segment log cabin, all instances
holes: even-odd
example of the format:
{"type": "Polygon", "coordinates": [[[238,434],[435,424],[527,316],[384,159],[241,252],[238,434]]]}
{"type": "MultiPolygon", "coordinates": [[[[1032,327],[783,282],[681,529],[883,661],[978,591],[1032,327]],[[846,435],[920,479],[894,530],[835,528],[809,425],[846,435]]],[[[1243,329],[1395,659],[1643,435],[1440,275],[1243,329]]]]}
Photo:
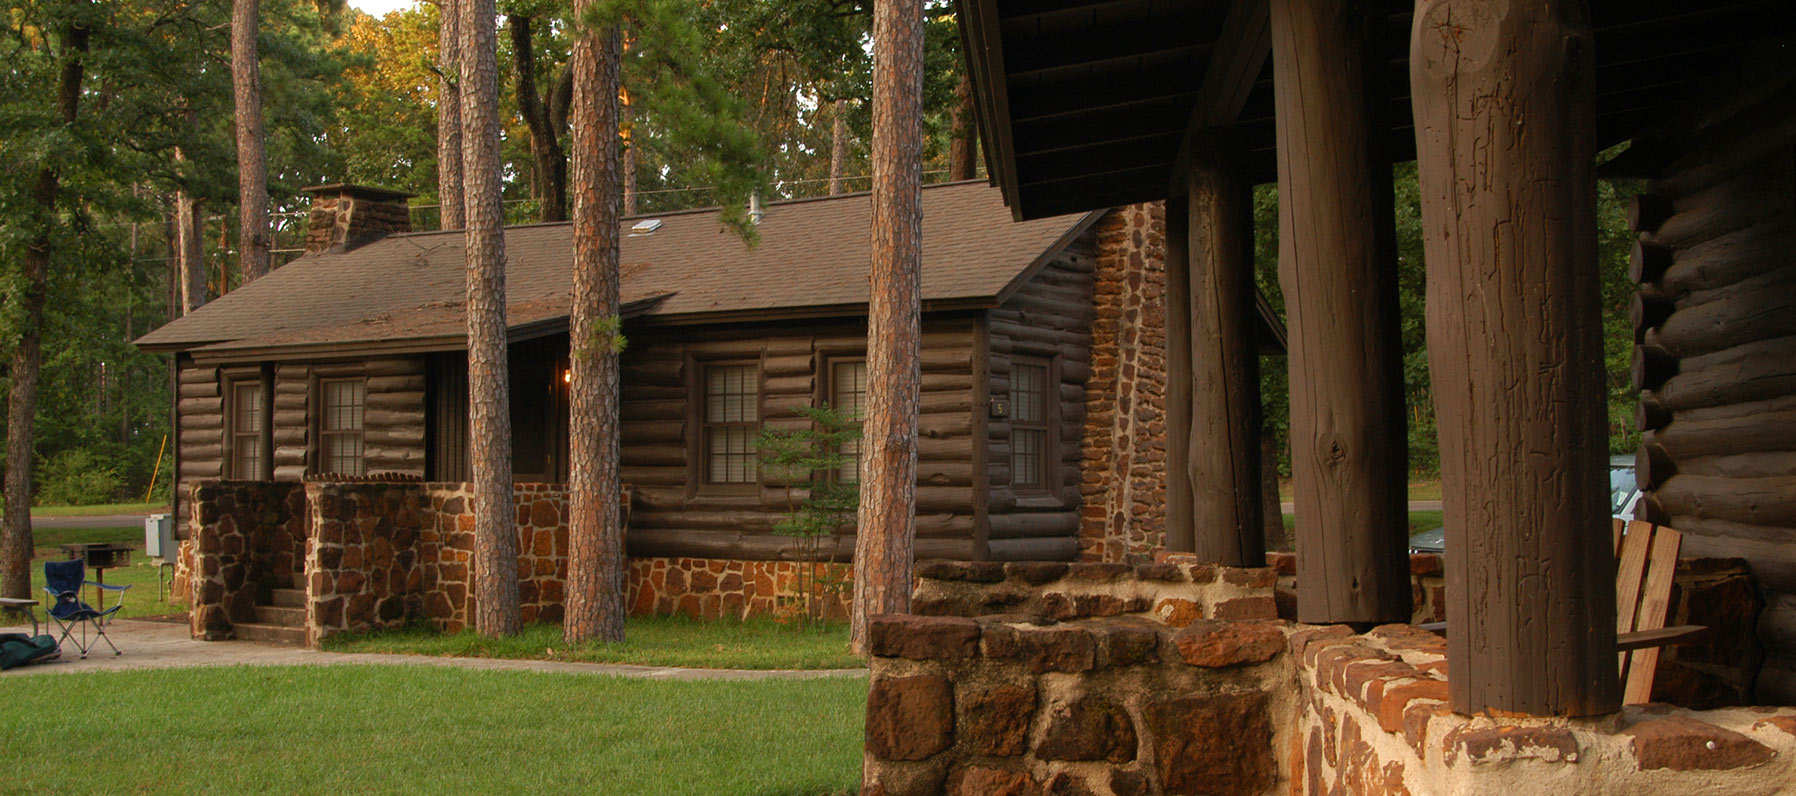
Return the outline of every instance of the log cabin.
{"type": "MultiPolygon", "coordinates": [[[[1162,521],[1151,485],[1159,482],[1163,219],[1152,203],[1015,223],[992,186],[968,181],[924,188],[922,384],[917,556],[977,560],[1112,558],[1158,548],[1162,521]]],[[[853,411],[864,396],[869,197],[854,194],[766,204],[752,246],[722,226],[714,209],[668,213],[622,220],[621,476],[631,493],[627,545],[632,557],[763,561],[795,558],[795,540],[772,533],[788,497],[758,469],[750,440],[761,425],[801,423],[792,407],[823,402],[853,411]]],[[[315,187],[305,256],[137,340],[142,349],[171,354],[176,375],[177,525],[186,534],[193,486],[212,479],[293,482],[389,474],[435,482],[468,480],[463,233],[408,231],[406,194],[353,185],[315,187]]],[[[510,226],[505,233],[514,479],[556,483],[567,476],[567,319],[571,287],[571,225],[510,226]]],[[[1282,352],[1282,329],[1262,299],[1256,305],[1256,347],[1282,352]]],[[[854,540],[847,534],[830,539],[824,555],[846,561],[854,540]]]]}

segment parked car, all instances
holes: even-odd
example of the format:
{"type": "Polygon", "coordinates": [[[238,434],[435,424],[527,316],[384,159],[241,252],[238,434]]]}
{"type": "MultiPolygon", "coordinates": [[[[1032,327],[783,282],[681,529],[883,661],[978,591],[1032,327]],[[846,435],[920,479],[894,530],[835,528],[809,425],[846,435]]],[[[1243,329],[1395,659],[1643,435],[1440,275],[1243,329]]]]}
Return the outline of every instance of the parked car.
{"type": "MultiPolygon", "coordinates": [[[[1642,496],[1636,477],[1634,456],[1611,456],[1608,468],[1612,517],[1623,519],[1634,519],[1636,508],[1642,496]]],[[[1444,528],[1436,528],[1411,535],[1408,547],[1412,553],[1444,553],[1444,528]]]]}

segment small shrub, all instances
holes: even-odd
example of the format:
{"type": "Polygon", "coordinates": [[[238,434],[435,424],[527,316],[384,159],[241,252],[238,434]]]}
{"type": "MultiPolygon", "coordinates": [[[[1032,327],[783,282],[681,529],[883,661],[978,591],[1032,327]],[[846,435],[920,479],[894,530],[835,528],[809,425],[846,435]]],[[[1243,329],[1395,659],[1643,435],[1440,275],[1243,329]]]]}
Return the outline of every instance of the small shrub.
{"type": "Polygon", "coordinates": [[[123,481],[115,467],[90,452],[79,449],[70,449],[57,454],[39,466],[34,502],[38,505],[91,505],[116,501],[123,488],[123,481]]]}

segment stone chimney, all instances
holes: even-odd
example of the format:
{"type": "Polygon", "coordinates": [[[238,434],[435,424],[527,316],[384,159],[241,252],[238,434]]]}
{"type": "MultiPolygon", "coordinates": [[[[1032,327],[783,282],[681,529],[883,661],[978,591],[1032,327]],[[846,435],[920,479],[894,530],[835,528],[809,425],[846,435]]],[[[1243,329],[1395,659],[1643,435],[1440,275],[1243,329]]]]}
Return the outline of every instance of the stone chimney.
{"type": "Polygon", "coordinates": [[[394,232],[409,232],[411,228],[407,201],[413,194],[367,186],[340,183],[309,187],[302,190],[313,196],[305,245],[307,254],[349,250],[394,232]]]}

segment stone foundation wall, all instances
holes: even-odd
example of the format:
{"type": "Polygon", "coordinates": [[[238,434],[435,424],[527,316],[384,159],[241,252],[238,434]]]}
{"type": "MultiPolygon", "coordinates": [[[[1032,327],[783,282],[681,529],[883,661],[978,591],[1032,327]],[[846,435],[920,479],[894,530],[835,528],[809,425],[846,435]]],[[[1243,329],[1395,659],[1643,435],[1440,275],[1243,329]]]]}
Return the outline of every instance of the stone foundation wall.
{"type": "Polygon", "coordinates": [[[919,562],[912,611],[922,615],[973,616],[989,614],[1012,614],[1038,616],[1057,621],[1076,619],[1127,616],[1152,619],[1178,629],[1200,619],[1272,619],[1278,615],[1273,595],[1275,572],[1269,568],[1230,568],[1167,559],[1159,563],[1135,565],[1111,562],[978,562],[932,561],[919,562]]]}
{"type": "Polygon", "coordinates": [[[803,617],[808,584],[813,576],[817,582],[818,614],[826,619],[847,620],[852,567],[838,563],[814,563],[808,575],[804,562],[677,558],[631,558],[627,574],[627,603],[631,615],[678,614],[704,619],[743,618],[754,616],[803,617]]]}
{"type": "Polygon", "coordinates": [[[1489,793],[1523,796],[1570,794],[1796,794],[1796,708],[1733,708],[1703,712],[1661,705],[1630,706],[1620,714],[1592,719],[1530,719],[1456,715],[1446,708],[1449,672],[1442,639],[1411,625],[1382,626],[1359,636],[1346,626],[1310,627],[1274,620],[1195,620],[1180,631],[1142,618],[1077,619],[1064,623],[1012,614],[976,617],[879,616],[870,627],[871,674],[862,793],[883,796],[918,794],[1194,794],[1328,796],[1489,793]]]}
{"type": "Polygon", "coordinates": [[[267,599],[271,589],[293,584],[305,555],[307,507],[302,484],[282,482],[207,481],[194,484],[192,491],[194,510],[191,514],[188,581],[191,603],[189,622],[194,637],[210,640],[231,638],[233,623],[254,621],[254,605],[267,599]]]}
{"type": "Polygon", "coordinates": [[[426,573],[436,563],[424,554],[435,546],[423,537],[431,522],[426,486],[414,483],[308,483],[304,492],[312,508],[311,541],[306,561],[306,636],[308,647],[335,633],[401,626],[422,615],[433,585],[426,582],[426,573]]]}
{"type": "Polygon", "coordinates": [[[1102,217],[1095,229],[1098,243],[1095,275],[1090,378],[1087,383],[1085,432],[1082,444],[1080,559],[1090,561],[1149,560],[1164,543],[1164,390],[1165,376],[1164,257],[1164,204],[1150,203],[1120,208],[1102,217]]]}
{"type": "Polygon", "coordinates": [[[1293,631],[1289,646],[1296,663],[1300,743],[1285,762],[1295,794],[1410,794],[1499,793],[1517,796],[1541,794],[1796,794],[1796,708],[1752,708],[1697,711],[1656,704],[1628,707],[1617,715],[1588,719],[1533,719],[1459,716],[1446,708],[1449,673],[1443,640],[1411,626],[1386,626],[1358,636],[1342,625],[1293,631]]]}

